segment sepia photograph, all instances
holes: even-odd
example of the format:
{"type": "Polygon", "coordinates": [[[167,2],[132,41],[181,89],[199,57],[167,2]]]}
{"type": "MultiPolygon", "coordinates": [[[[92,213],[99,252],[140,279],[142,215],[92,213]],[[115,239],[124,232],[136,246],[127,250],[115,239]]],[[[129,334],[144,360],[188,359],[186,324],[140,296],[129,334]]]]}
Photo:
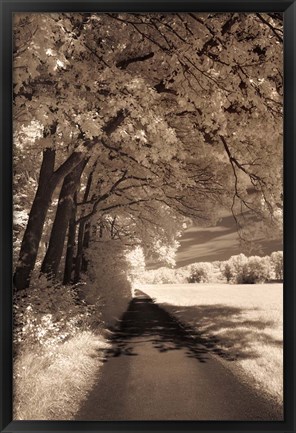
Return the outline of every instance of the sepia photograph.
{"type": "Polygon", "coordinates": [[[283,70],[284,30],[282,12],[14,12],[13,20],[13,420],[32,421],[284,421],[283,364],[283,216],[283,70]]]}

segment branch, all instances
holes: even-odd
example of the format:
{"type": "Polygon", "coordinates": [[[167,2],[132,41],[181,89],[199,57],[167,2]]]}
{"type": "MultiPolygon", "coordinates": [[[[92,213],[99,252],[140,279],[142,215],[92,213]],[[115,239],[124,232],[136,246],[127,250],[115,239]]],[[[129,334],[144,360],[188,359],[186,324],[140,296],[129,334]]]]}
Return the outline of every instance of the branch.
{"type": "Polygon", "coordinates": [[[240,194],[238,190],[238,179],[236,171],[236,167],[243,171],[243,172],[249,176],[253,184],[252,178],[251,176],[255,177],[261,187],[261,191],[263,195],[264,199],[268,205],[270,205],[265,196],[261,183],[264,183],[262,179],[258,176],[250,173],[246,170],[242,164],[238,163],[238,161],[232,156],[229,148],[224,137],[220,135],[221,140],[223,144],[231,165],[235,179],[234,189],[234,193],[232,202],[231,211],[234,218],[239,231],[242,227],[238,220],[234,210],[236,196],[245,207],[253,212],[260,217],[260,213],[256,209],[252,208],[249,204],[240,194]]]}
{"type": "Polygon", "coordinates": [[[250,178],[253,184],[253,181],[258,182],[260,185],[261,183],[265,184],[264,180],[259,176],[255,174],[250,172],[245,168],[245,164],[243,164],[239,163],[237,159],[233,157],[228,146],[224,137],[225,136],[220,135],[221,140],[231,163],[232,164],[234,164],[241,170],[250,177],[250,178]]]}
{"type": "Polygon", "coordinates": [[[159,174],[151,169],[151,168],[138,161],[132,156],[125,152],[109,144],[104,140],[101,140],[101,144],[106,148],[112,151],[113,151],[119,155],[128,159],[136,163],[137,166],[140,166],[139,165],[147,170],[149,170],[149,172],[158,177],[159,177],[159,174]]]}
{"type": "Polygon", "coordinates": [[[121,208],[124,207],[129,206],[140,203],[145,202],[151,201],[152,199],[148,198],[150,199],[140,199],[132,201],[125,203],[121,203],[104,208],[100,209],[104,212],[117,208],[121,208]]]}
{"type": "Polygon", "coordinates": [[[53,173],[51,181],[55,183],[56,182],[57,183],[64,177],[70,173],[86,156],[84,152],[73,152],[61,166],[53,173]]]}
{"type": "Polygon", "coordinates": [[[161,80],[158,84],[154,86],[154,89],[159,93],[170,93],[176,95],[177,95],[177,91],[173,90],[174,89],[166,88],[166,87],[163,80],[161,80]]]}
{"type": "Polygon", "coordinates": [[[169,50],[167,47],[163,46],[157,41],[155,40],[151,37],[140,30],[137,26],[138,25],[142,25],[147,26],[150,24],[145,22],[140,21],[136,22],[137,21],[130,21],[126,19],[121,19],[115,15],[113,14],[108,13],[107,15],[113,19],[117,20],[118,21],[130,24],[142,37],[148,40],[158,47],[162,50],[166,52],[170,51],[169,50]]]}
{"type": "Polygon", "coordinates": [[[116,67],[117,67],[120,69],[126,69],[130,63],[142,62],[151,58],[154,57],[154,52],[152,52],[145,55],[122,60],[116,63],[116,67]]]}
{"type": "Polygon", "coordinates": [[[283,38],[279,35],[274,27],[264,18],[263,17],[260,13],[256,13],[256,15],[261,21],[262,22],[269,27],[276,37],[282,44],[283,42],[283,38]]]}
{"type": "Polygon", "coordinates": [[[127,110],[119,110],[115,117],[108,121],[107,123],[102,129],[107,135],[111,135],[123,122],[128,115],[129,114],[127,110]]]}
{"type": "Polygon", "coordinates": [[[86,222],[88,220],[94,215],[96,214],[97,210],[98,207],[100,203],[110,197],[115,190],[118,185],[126,179],[127,170],[125,170],[123,174],[113,185],[108,192],[99,197],[94,203],[92,211],[88,214],[80,217],[74,224],[78,224],[82,222],[86,222]]]}
{"type": "Polygon", "coordinates": [[[107,67],[110,68],[110,67],[105,61],[103,58],[103,56],[99,56],[96,52],[95,50],[94,50],[85,43],[84,42],[84,46],[100,61],[107,67]]]}

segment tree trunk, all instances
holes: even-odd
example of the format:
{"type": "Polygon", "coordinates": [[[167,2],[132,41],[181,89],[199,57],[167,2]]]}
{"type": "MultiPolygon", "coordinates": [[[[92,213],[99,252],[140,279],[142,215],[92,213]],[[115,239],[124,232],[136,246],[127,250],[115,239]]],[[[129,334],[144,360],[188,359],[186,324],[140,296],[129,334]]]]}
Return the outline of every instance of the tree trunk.
{"type": "Polygon", "coordinates": [[[78,237],[77,252],[75,261],[75,265],[74,282],[75,284],[79,282],[82,262],[83,252],[83,244],[84,234],[86,222],[84,221],[79,224],[78,237]]]}
{"type": "Polygon", "coordinates": [[[115,229],[116,217],[116,215],[112,220],[110,230],[111,239],[114,239],[116,235],[115,229]]]}
{"type": "MultiPolygon", "coordinates": [[[[84,242],[85,231],[85,227],[90,225],[90,222],[88,225],[86,221],[81,221],[79,225],[78,235],[77,252],[75,262],[74,283],[75,283],[79,282],[80,278],[80,273],[82,269],[83,256],[84,242]]],[[[83,201],[86,202],[88,200],[92,184],[94,171],[95,171],[98,161],[99,160],[96,160],[90,173],[87,181],[86,188],[84,194],[83,201]]],[[[84,214],[83,210],[82,212],[82,216],[84,214]]]]}
{"type": "Polygon", "coordinates": [[[70,219],[69,223],[68,234],[67,249],[66,253],[65,266],[63,282],[64,285],[70,284],[72,280],[72,272],[74,268],[74,250],[76,238],[76,221],[77,205],[76,207],[77,191],[74,196],[74,202],[72,206],[72,210],[70,219]]]}
{"type": "MultiPolygon", "coordinates": [[[[43,152],[43,158],[40,171],[38,187],[36,193],[29,216],[20,251],[19,260],[14,276],[14,284],[17,291],[29,287],[31,274],[34,268],[36,260],[45,220],[51,201],[53,193],[59,182],[73,170],[84,158],[84,152],[73,152],[58,169],[54,171],[55,155],[55,150],[47,148],[43,152]]],[[[104,132],[108,135],[115,131],[124,120],[127,114],[124,110],[120,110],[103,128],[104,132]]],[[[85,143],[85,149],[89,150],[99,142],[96,140],[85,143]]],[[[56,124],[54,124],[47,135],[56,133],[56,124]]]]}
{"type": "Polygon", "coordinates": [[[50,237],[49,245],[41,267],[41,272],[52,278],[56,278],[58,272],[61,259],[63,252],[66,235],[69,222],[71,216],[75,193],[79,184],[82,173],[87,163],[87,160],[82,160],[65,178],[60,192],[58,205],[50,237]]]}
{"type": "Polygon", "coordinates": [[[30,281],[31,273],[35,265],[37,254],[45,220],[51,201],[52,195],[56,185],[48,181],[52,175],[54,167],[55,155],[55,151],[51,149],[46,149],[43,153],[43,158],[39,178],[38,187],[36,193],[29,216],[27,225],[22,242],[20,251],[19,260],[14,276],[14,284],[16,289],[20,290],[28,287],[30,281]]]}
{"type": "Polygon", "coordinates": [[[83,242],[83,249],[82,258],[81,271],[84,273],[88,272],[87,271],[88,265],[88,261],[85,256],[85,250],[89,247],[90,237],[91,224],[89,223],[86,224],[83,242]]]}
{"type": "Polygon", "coordinates": [[[54,172],[55,154],[55,150],[47,148],[43,152],[43,158],[39,177],[38,186],[29,216],[20,251],[19,260],[14,276],[14,284],[17,291],[29,287],[31,274],[34,268],[45,220],[51,201],[53,193],[61,180],[80,163],[83,157],[83,152],[75,152],[69,156],[65,162],[54,172]]]}

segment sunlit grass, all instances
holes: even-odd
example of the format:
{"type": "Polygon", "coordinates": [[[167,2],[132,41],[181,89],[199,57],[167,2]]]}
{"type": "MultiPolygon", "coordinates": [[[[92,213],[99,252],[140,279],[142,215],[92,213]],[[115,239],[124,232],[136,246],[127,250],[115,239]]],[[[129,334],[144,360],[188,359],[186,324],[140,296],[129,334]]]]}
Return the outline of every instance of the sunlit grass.
{"type": "Polygon", "coordinates": [[[283,396],[283,284],[234,285],[220,284],[168,284],[166,285],[144,285],[139,288],[155,299],[157,303],[196,331],[201,334],[205,341],[213,341],[212,350],[219,349],[227,356],[225,358],[232,362],[222,361],[251,386],[266,394],[278,403],[282,404],[283,396]]]}
{"type": "Polygon", "coordinates": [[[89,331],[85,331],[77,334],[69,340],[54,347],[45,347],[31,346],[20,352],[14,363],[14,399],[13,404],[15,420],[69,420],[73,419],[81,404],[92,387],[99,374],[99,369],[102,364],[102,357],[100,353],[108,346],[105,340],[89,331]]]}

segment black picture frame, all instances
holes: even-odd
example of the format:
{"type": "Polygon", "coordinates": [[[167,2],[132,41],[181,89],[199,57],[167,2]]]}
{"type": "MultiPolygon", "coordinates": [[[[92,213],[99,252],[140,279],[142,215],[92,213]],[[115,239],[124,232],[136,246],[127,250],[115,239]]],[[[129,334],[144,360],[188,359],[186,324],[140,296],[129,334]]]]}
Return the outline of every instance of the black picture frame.
{"type": "Polygon", "coordinates": [[[296,7],[295,0],[261,0],[193,1],[167,0],[125,1],[115,0],[103,1],[97,0],[84,2],[75,0],[60,1],[54,0],[49,2],[37,0],[27,1],[10,1],[0,0],[1,10],[1,96],[2,108],[1,121],[0,174],[0,204],[1,208],[0,219],[0,265],[1,297],[0,301],[1,315],[1,360],[0,383],[1,394],[0,417],[0,432],[113,432],[142,432],[187,431],[210,432],[230,431],[237,432],[296,432],[295,416],[296,412],[295,401],[295,352],[296,348],[295,331],[295,249],[296,241],[295,230],[296,154],[295,150],[296,138],[295,133],[296,109],[296,7]],[[12,421],[12,232],[12,99],[12,13],[21,11],[30,12],[56,12],[60,11],[75,12],[108,12],[113,11],[138,12],[201,12],[205,11],[218,12],[284,12],[284,255],[285,259],[284,272],[284,421],[253,422],[231,421],[160,421],[93,422],[87,421],[12,421]]]}

